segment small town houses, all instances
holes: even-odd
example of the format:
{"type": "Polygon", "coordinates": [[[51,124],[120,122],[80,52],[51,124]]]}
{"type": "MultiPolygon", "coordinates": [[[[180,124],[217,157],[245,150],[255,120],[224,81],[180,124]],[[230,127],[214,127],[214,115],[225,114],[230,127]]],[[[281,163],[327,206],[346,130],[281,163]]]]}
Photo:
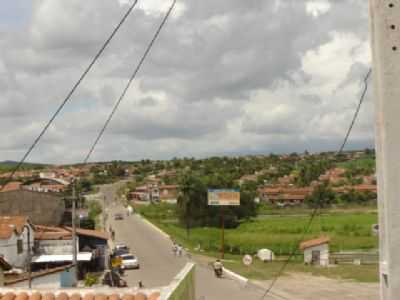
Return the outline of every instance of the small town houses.
{"type": "MultiPolygon", "coordinates": [[[[73,244],[72,229],[68,227],[59,227],[39,225],[33,225],[27,216],[0,216],[0,259],[6,264],[10,266],[9,270],[4,273],[4,284],[7,285],[21,284],[26,278],[25,273],[30,265],[34,276],[37,275],[43,277],[48,275],[47,281],[57,281],[59,277],[54,275],[54,272],[61,272],[68,269],[72,262],[73,244]]],[[[77,228],[77,242],[76,246],[78,253],[79,278],[83,278],[86,272],[99,271],[104,270],[105,266],[105,256],[107,252],[108,242],[108,234],[100,231],[77,228]]],[[[52,284],[59,284],[59,282],[52,282],[52,284]]]]}

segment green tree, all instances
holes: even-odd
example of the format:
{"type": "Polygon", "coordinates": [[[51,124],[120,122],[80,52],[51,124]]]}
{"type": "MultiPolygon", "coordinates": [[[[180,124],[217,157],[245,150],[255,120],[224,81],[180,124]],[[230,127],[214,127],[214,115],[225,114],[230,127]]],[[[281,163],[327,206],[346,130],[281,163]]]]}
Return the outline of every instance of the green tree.
{"type": "Polygon", "coordinates": [[[313,208],[323,208],[328,206],[334,203],[336,198],[335,193],[331,190],[326,182],[324,182],[324,183],[316,187],[311,195],[307,196],[305,200],[305,203],[309,206],[313,208]]]}

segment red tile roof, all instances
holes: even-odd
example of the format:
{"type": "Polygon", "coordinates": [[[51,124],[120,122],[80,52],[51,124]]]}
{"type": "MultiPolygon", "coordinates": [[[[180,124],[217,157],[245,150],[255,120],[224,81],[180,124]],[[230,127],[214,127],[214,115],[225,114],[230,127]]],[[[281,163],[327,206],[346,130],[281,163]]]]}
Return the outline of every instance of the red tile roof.
{"type": "Polygon", "coordinates": [[[17,234],[22,234],[23,230],[25,224],[30,223],[28,217],[24,216],[0,216],[0,238],[3,239],[7,239],[11,236],[14,229],[17,234]]]}
{"type": "MultiPolygon", "coordinates": [[[[72,239],[72,227],[53,227],[49,226],[37,225],[35,227],[37,231],[35,234],[35,239],[41,240],[54,239],[72,239]]],[[[86,229],[78,228],[76,230],[78,236],[79,235],[93,237],[106,240],[110,239],[107,233],[102,231],[86,229]]]]}
{"type": "Polygon", "coordinates": [[[43,293],[35,292],[29,294],[25,292],[8,292],[0,296],[2,300],[157,300],[160,296],[160,292],[154,292],[150,295],[147,295],[141,292],[135,294],[129,293],[121,295],[117,293],[108,294],[98,293],[92,294],[94,293],[79,294],[81,293],[72,293],[68,294],[64,292],[43,293]]]}
{"type": "Polygon", "coordinates": [[[303,250],[312,247],[320,245],[327,243],[329,243],[330,239],[329,237],[318,237],[320,238],[304,241],[301,243],[300,244],[300,250],[303,250]]]}
{"type": "MultiPolygon", "coordinates": [[[[77,235],[79,235],[98,238],[100,239],[107,240],[109,239],[109,234],[103,231],[94,230],[78,228],[76,229],[77,235]]],[[[65,229],[71,232],[73,228],[69,227],[65,227],[65,229]]]]}
{"type": "Polygon", "coordinates": [[[22,188],[21,187],[22,183],[20,182],[10,182],[8,183],[4,186],[4,188],[1,186],[0,185],[1,192],[5,192],[18,190],[22,188]]]}

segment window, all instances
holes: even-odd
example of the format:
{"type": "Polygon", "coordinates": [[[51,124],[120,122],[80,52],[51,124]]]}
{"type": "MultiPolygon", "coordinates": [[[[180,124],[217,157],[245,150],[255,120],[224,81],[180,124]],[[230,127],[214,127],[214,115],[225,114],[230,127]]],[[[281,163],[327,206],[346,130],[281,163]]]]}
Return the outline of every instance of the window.
{"type": "Polygon", "coordinates": [[[17,242],[17,254],[21,254],[23,251],[23,241],[22,239],[18,239],[17,242]]]}

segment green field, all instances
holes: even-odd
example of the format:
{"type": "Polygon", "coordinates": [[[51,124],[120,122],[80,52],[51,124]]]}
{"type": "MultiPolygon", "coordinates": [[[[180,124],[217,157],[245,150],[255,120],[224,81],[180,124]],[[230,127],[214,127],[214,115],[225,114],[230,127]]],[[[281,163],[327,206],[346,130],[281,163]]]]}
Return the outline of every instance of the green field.
{"type": "Polygon", "coordinates": [[[347,169],[360,169],[372,172],[373,172],[374,169],[375,171],[376,163],[374,158],[367,157],[365,158],[360,158],[358,159],[345,162],[338,163],[337,166],[338,167],[344,168],[347,169]]]}
{"type": "MultiPolygon", "coordinates": [[[[379,279],[378,264],[355,266],[350,264],[346,265],[338,265],[326,268],[324,267],[317,267],[304,265],[303,262],[295,261],[288,264],[284,274],[300,272],[303,273],[308,273],[315,276],[322,276],[337,279],[350,279],[362,282],[378,282],[379,279]]],[[[238,273],[247,278],[261,280],[271,280],[278,274],[281,269],[283,262],[279,261],[264,263],[255,259],[250,267],[245,266],[241,263],[240,258],[225,262],[224,265],[231,270],[238,273]]]]}
{"type": "MultiPolygon", "coordinates": [[[[237,229],[225,229],[225,252],[235,254],[255,254],[259,248],[269,248],[278,255],[287,255],[293,248],[297,246],[309,218],[308,216],[266,216],[260,219],[244,222],[237,229]]],[[[349,213],[341,214],[337,213],[317,216],[307,234],[305,239],[326,235],[331,238],[331,251],[352,250],[362,250],[377,249],[378,239],[371,234],[371,225],[377,223],[377,213],[349,213]]],[[[220,245],[220,228],[191,228],[189,234],[185,228],[179,225],[176,219],[173,206],[165,205],[151,205],[138,208],[139,212],[162,229],[179,242],[192,249],[199,245],[205,252],[218,252],[220,245]]]]}

